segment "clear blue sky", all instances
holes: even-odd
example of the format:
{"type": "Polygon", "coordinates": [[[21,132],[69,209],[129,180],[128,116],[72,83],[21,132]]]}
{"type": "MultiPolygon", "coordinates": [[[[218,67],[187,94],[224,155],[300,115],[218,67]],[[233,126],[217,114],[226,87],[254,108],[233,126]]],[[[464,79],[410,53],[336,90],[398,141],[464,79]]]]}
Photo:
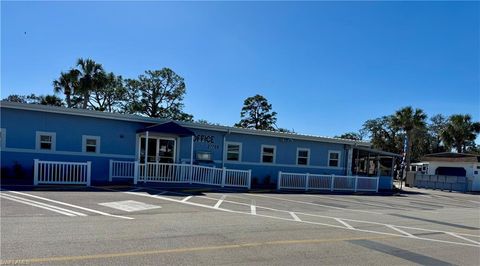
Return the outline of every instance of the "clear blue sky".
{"type": "Polygon", "coordinates": [[[242,2],[166,2],[38,2],[1,2],[1,98],[11,94],[52,94],[51,84],[61,71],[70,69],[79,57],[91,58],[104,65],[105,69],[128,78],[135,78],[144,71],[169,67],[185,78],[187,86],[184,109],[196,118],[232,126],[238,119],[244,98],[257,94],[265,95],[278,113],[278,125],[302,133],[331,136],[360,129],[365,120],[391,114],[397,109],[409,105],[423,109],[430,115],[437,114],[468,113],[479,121],[480,89],[480,19],[480,2],[242,2]]]}

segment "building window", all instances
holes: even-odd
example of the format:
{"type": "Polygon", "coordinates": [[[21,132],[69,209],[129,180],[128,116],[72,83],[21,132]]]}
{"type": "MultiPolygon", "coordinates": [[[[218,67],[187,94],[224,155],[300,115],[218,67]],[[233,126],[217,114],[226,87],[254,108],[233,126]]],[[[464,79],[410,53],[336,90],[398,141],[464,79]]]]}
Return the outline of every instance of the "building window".
{"type": "Polygon", "coordinates": [[[340,157],[340,152],[338,151],[329,151],[328,154],[329,161],[328,164],[329,167],[339,167],[340,157]]]}
{"type": "Polygon", "coordinates": [[[261,149],[262,147],[261,159],[262,163],[275,163],[275,152],[276,148],[275,146],[263,145],[262,145],[261,149]]]}
{"type": "Polygon", "coordinates": [[[309,165],[309,160],[310,150],[305,148],[298,148],[297,151],[297,165],[309,165]]]}
{"type": "Polygon", "coordinates": [[[211,162],[213,161],[212,158],[212,153],[210,152],[205,152],[201,151],[200,153],[200,151],[196,153],[196,160],[199,161],[211,162]]]}
{"type": "Polygon", "coordinates": [[[100,137],[98,136],[89,136],[83,135],[82,138],[82,152],[89,153],[100,153],[100,137]]]}
{"type": "Polygon", "coordinates": [[[229,161],[241,161],[242,147],[241,143],[226,142],[226,151],[227,149],[226,156],[226,160],[229,161]]]}
{"type": "Polygon", "coordinates": [[[6,129],[4,128],[0,128],[0,148],[5,148],[6,146],[6,129]]]}
{"type": "Polygon", "coordinates": [[[56,133],[50,132],[41,132],[37,131],[36,134],[36,149],[39,150],[43,150],[47,151],[47,150],[51,151],[55,151],[56,133]]]}

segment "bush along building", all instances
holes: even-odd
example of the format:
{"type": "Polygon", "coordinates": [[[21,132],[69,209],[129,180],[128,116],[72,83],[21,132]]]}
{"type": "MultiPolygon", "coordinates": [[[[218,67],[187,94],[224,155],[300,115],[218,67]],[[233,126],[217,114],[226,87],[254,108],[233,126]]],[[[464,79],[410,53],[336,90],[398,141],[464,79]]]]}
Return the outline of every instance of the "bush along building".
{"type": "Polygon", "coordinates": [[[357,190],[392,189],[393,165],[398,155],[371,149],[370,143],[343,139],[247,129],[188,122],[177,122],[139,116],[30,104],[1,102],[1,153],[2,183],[43,184],[100,184],[122,182],[144,183],[161,182],[247,187],[269,186],[281,189],[357,190]]]}

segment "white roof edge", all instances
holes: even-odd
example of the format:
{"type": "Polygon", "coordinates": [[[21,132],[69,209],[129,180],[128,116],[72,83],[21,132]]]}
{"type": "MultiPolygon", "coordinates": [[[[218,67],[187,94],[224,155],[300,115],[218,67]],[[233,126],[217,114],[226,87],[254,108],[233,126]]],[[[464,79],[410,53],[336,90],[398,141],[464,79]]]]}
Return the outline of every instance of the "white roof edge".
{"type": "MultiPolygon", "coordinates": [[[[45,112],[92,117],[106,119],[121,120],[125,121],[151,123],[159,123],[171,121],[166,119],[146,117],[136,115],[116,113],[110,113],[92,110],[81,109],[32,104],[16,103],[14,102],[0,101],[0,108],[6,108],[45,112]]],[[[246,134],[264,136],[289,138],[293,139],[343,144],[358,146],[368,147],[372,146],[369,142],[344,139],[329,137],[280,132],[271,131],[240,128],[228,126],[212,125],[193,122],[175,121],[177,123],[186,127],[198,129],[211,130],[234,133],[246,134]]]]}

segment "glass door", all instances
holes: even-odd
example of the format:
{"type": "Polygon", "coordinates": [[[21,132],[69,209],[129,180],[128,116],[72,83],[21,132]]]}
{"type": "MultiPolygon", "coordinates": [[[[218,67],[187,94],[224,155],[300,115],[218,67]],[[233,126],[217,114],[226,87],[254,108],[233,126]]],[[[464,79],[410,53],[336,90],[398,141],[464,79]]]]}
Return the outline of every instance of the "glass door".
{"type": "Polygon", "coordinates": [[[175,142],[174,140],[166,139],[158,139],[158,156],[159,162],[164,163],[172,163],[174,162],[175,150],[175,142]]]}
{"type": "MultiPolygon", "coordinates": [[[[167,139],[155,137],[149,137],[148,142],[148,148],[147,161],[150,163],[160,162],[161,163],[174,163],[175,159],[175,139],[167,139]]],[[[145,144],[146,138],[141,136],[140,141],[140,146],[139,159],[140,164],[145,162],[145,144]]]]}

